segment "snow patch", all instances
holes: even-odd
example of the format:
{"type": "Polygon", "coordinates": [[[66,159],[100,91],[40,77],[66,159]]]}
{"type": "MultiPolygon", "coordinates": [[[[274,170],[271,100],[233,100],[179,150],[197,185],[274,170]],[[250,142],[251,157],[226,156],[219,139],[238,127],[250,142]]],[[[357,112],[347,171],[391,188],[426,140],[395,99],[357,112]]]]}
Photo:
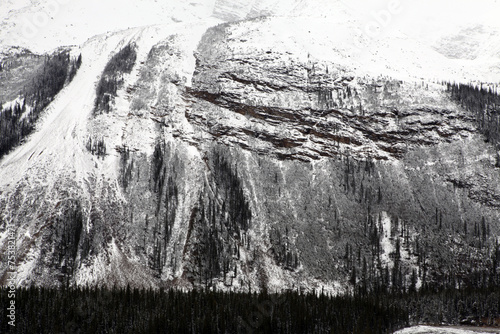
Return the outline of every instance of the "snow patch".
{"type": "Polygon", "coordinates": [[[381,258],[384,264],[388,265],[389,268],[392,268],[394,266],[394,262],[390,256],[390,254],[394,252],[395,248],[392,242],[391,233],[391,223],[392,225],[391,219],[385,211],[382,211],[381,214],[381,221],[380,221],[382,229],[381,234],[382,232],[382,237],[380,241],[381,246],[382,250],[381,258]]]}
{"type": "Polygon", "coordinates": [[[423,326],[416,326],[397,331],[393,334],[489,334],[494,333],[491,331],[485,331],[480,328],[474,329],[468,329],[457,327],[445,327],[423,326]]]}

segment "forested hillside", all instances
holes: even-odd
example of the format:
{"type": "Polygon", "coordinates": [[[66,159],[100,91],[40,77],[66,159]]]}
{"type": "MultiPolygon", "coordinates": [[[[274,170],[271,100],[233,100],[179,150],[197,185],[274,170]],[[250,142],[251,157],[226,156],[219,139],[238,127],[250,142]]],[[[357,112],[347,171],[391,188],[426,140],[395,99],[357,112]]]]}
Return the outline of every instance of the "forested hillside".
{"type": "Polygon", "coordinates": [[[0,158],[21,142],[28,135],[34,130],[37,121],[44,110],[67,83],[71,82],[82,62],[81,56],[75,59],[71,59],[69,52],[64,50],[45,57],[43,64],[33,76],[30,82],[22,88],[17,98],[14,102],[4,106],[0,102],[0,158]]]}

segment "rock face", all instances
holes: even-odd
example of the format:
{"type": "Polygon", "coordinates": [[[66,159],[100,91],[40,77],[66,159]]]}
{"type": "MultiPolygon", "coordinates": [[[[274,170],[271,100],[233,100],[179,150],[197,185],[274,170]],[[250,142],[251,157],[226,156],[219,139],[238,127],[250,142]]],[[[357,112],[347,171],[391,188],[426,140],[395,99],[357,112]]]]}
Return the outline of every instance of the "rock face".
{"type": "MultiPolygon", "coordinates": [[[[476,284],[477,280],[498,279],[497,244],[499,232],[500,185],[494,149],[477,131],[474,118],[450,99],[444,85],[428,81],[404,81],[394,77],[368,75],[344,61],[318,59],[287,40],[280,44],[281,35],[267,29],[273,19],[254,20],[199,29],[200,42],[188,39],[194,28],[171,36],[156,26],[95,39],[82,47],[83,64],[73,82],[55,100],[37,135],[4,159],[0,167],[0,233],[1,254],[6,254],[9,226],[15,226],[17,238],[17,282],[22,285],[96,284],[149,286],[214,287],[222,289],[319,289],[341,292],[353,289],[417,288],[423,284],[450,285],[476,284]],[[118,90],[110,112],[92,116],[94,86],[108,58],[132,41],[137,49],[137,61],[130,74],[124,74],[124,86],[118,90]],[[94,155],[84,147],[88,137],[104,141],[107,154],[94,155]]],[[[0,266],[3,283],[7,278],[7,264],[3,260],[0,266]]]]}
{"type": "Polygon", "coordinates": [[[260,43],[261,49],[246,48],[245,44],[255,36],[246,32],[237,36],[229,28],[219,27],[208,31],[201,43],[192,88],[188,90],[189,95],[198,99],[187,115],[189,120],[217,138],[229,136],[231,140],[245,148],[259,152],[259,148],[252,149],[249,145],[262,144],[261,152],[269,150],[279,158],[307,161],[348,154],[361,159],[370,157],[379,161],[402,157],[409,145],[430,145],[459,139],[474,131],[470,117],[451,105],[441,85],[424,83],[417,86],[387,77],[355,77],[352,69],[332,62],[304,60],[289,52],[272,51],[272,44],[260,43]],[[211,114],[227,113],[231,115],[235,113],[245,116],[235,127],[234,116],[217,120],[217,126],[212,126],[210,116],[206,116],[206,108],[216,109],[211,114]]]}

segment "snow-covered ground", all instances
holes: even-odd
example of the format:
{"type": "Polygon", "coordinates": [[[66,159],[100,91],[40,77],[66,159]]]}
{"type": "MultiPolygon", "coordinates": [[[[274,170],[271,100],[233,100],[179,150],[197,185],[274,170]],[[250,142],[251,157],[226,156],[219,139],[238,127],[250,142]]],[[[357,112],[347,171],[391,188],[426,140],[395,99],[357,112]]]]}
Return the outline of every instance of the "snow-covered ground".
{"type": "Polygon", "coordinates": [[[210,16],[213,6],[213,1],[204,1],[200,0],[187,2],[180,1],[132,0],[109,1],[89,0],[31,0],[8,0],[0,2],[0,45],[21,45],[38,52],[47,51],[62,45],[80,45],[93,36],[109,32],[148,25],[195,21],[210,16]]]}
{"type": "Polygon", "coordinates": [[[398,30],[406,35],[417,39],[424,44],[431,45],[444,36],[456,33],[460,26],[484,25],[486,27],[500,27],[496,15],[500,10],[500,2],[493,0],[485,0],[478,3],[465,0],[454,1],[446,0],[433,1],[429,0],[422,1],[378,0],[258,0],[195,0],[187,2],[179,0],[160,1],[152,0],[106,0],[3,0],[0,4],[0,45],[21,45],[37,51],[47,51],[61,45],[81,44],[87,39],[95,35],[140,26],[202,20],[212,16],[224,20],[236,20],[267,15],[274,15],[286,17],[296,17],[323,18],[336,19],[347,15],[353,20],[361,21],[360,29],[367,37],[377,39],[398,30]]]}
{"type": "Polygon", "coordinates": [[[391,237],[391,219],[384,210],[381,214],[381,225],[383,229],[382,231],[382,237],[380,242],[382,250],[381,258],[384,264],[391,268],[394,266],[393,260],[391,259],[390,254],[394,252],[395,248],[392,242],[391,237]]]}
{"type": "Polygon", "coordinates": [[[500,3],[493,0],[482,1],[480,5],[466,1],[441,1],[357,0],[352,1],[340,0],[283,0],[279,1],[261,0],[242,1],[238,0],[200,0],[185,2],[178,0],[163,2],[152,0],[131,1],[63,0],[5,0],[0,3],[0,46],[13,45],[23,46],[37,52],[46,52],[62,45],[80,45],[93,36],[140,26],[167,25],[178,22],[206,22],[209,18],[227,21],[270,15],[283,17],[283,20],[273,20],[270,29],[277,34],[293,35],[297,43],[303,44],[305,50],[328,58],[335,57],[336,53],[355,66],[370,70],[370,74],[382,73],[403,78],[411,77],[463,81],[477,79],[498,83],[500,71],[500,42],[497,37],[500,25],[493,14],[500,12],[500,3]],[[450,53],[450,48],[456,49],[455,40],[467,46],[460,52],[450,53]]]}
{"type": "Polygon", "coordinates": [[[500,333],[500,328],[483,328],[479,327],[475,328],[471,327],[443,327],[421,326],[414,326],[416,327],[407,328],[396,332],[393,334],[483,334],[500,333]]]}

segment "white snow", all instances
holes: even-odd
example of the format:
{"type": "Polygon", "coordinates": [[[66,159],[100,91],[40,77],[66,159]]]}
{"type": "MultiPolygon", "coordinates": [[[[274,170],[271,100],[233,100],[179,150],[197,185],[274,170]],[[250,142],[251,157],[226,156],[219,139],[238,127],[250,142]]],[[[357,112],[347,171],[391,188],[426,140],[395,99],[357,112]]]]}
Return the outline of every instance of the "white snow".
{"type": "Polygon", "coordinates": [[[485,334],[498,333],[498,329],[489,329],[489,330],[478,327],[479,328],[461,327],[448,327],[444,326],[442,327],[426,326],[418,326],[407,328],[396,332],[393,334],[485,334]]]}
{"type": "Polygon", "coordinates": [[[39,52],[51,50],[61,45],[78,45],[83,43],[92,36],[125,29],[149,25],[196,21],[210,16],[213,9],[212,1],[195,0],[188,2],[181,1],[131,0],[110,0],[106,1],[94,0],[46,0],[16,1],[10,0],[0,2],[0,44],[13,45],[22,45],[39,52]]]}
{"type": "Polygon", "coordinates": [[[115,239],[112,239],[107,248],[98,254],[90,265],[84,265],[78,268],[75,274],[75,278],[79,285],[86,286],[86,285],[105,284],[109,286],[116,284],[119,286],[125,286],[129,284],[133,286],[155,286],[155,283],[148,271],[149,269],[140,264],[138,259],[131,257],[127,257],[117,245],[115,239]]]}
{"type": "Polygon", "coordinates": [[[92,109],[95,93],[94,84],[107,62],[109,55],[128,34],[120,33],[100,39],[93,39],[80,49],[84,60],[82,66],[73,80],[55,99],[44,112],[43,118],[39,124],[35,133],[29,137],[26,143],[4,157],[0,163],[0,187],[14,183],[27,173],[29,169],[36,165],[39,169],[41,165],[51,171],[56,171],[65,169],[77,171],[81,180],[90,169],[91,161],[83,150],[86,137],[86,124],[89,114],[92,109]]]}
{"type": "Polygon", "coordinates": [[[285,50],[291,48],[295,50],[297,45],[302,46],[303,56],[310,54],[317,58],[354,66],[367,74],[377,75],[382,73],[403,79],[416,78],[435,78],[459,81],[470,81],[478,78],[484,81],[498,81],[500,73],[500,44],[491,29],[499,29],[500,25],[493,14],[500,12],[500,3],[493,0],[485,0],[479,5],[464,1],[440,0],[436,1],[364,0],[283,0],[279,1],[259,0],[242,1],[238,0],[195,0],[188,2],[173,0],[166,3],[153,0],[112,0],[108,1],[90,0],[48,0],[17,1],[10,0],[0,3],[0,45],[20,45],[39,52],[51,50],[61,45],[79,45],[92,36],[134,27],[159,24],[168,25],[175,22],[196,23],[206,22],[210,18],[232,20],[271,15],[279,17],[257,28],[260,32],[254,42],[260,45],[268,43],[269,30],[278,37],[274,40],[285,45],[272,45],[285,50]],[[479,39],[480,56],[476,59],[449,59],[434,49],[442,37],[457,35],[461,28],[472,25],[483,27],[484,33],[474,39],[479,39]]]}
{"type": "Polygon", "coordinates": [[[28,252],[24,257],[22,262],[18,262],[16,269],[16,283],[20,286],[25,285],[29,285],[30,283],[26,281],[32,278],[33,273],[36,267],[38,260],[40,257],[41,249],[38,247],[30,247],[28,252]]]}
{"type": "Polygon", "coordinates": [[[380,231],[382,233],[382,237],[380,242],[382,247],[382,251],[381,258],[384,264],[388,265],[389,268],[392,268],[394,265],[393,261],[390,257],[390,254],[394,252],[395,248],[391,239],[391,219],[388,215],[384,210],[381,214],[381,221],[380,223],[383,229],[384,230],[380,231]]]}
{"type": "Polygon", "coordinates": [[[24,100],[24,99],[20,97],[17,97],[17,98],[11,101],[3,102],[2,107],[1,105],[2,109],[1,111],[0,109],[0,113],[1,112],[6,109],[15,107],[16,103],[17,104],[21,107],[24,100]]]}
{"type": "MultiPolygon", "coordinates": [[[[379,225],[383,229],[378,233],[382,233],[380,241],[381,249],[381,262],[390,269],[394,267],[394,261],[391,255],[396,251],[396,239],[399,239],[400,243],[400,257],[402,261],[408,265],[411,270],[418,272],[418,266],[417,264],[418,260],[417,256],[409,253],[407,246],[404,242],[404,238],[400,238],[401,226],[403,223],[400,219],[397,224],[399,224],[394,237],[391,237],[392,221],[387,212],[383,211],[379,214],[381,219],[379,225]]],[[[420,288],[422,284],[421,278],[417,276],[416,288],[420,288]]],[[[411,278],[411,271],[407,273],[407,279],[411,278]]]]}

